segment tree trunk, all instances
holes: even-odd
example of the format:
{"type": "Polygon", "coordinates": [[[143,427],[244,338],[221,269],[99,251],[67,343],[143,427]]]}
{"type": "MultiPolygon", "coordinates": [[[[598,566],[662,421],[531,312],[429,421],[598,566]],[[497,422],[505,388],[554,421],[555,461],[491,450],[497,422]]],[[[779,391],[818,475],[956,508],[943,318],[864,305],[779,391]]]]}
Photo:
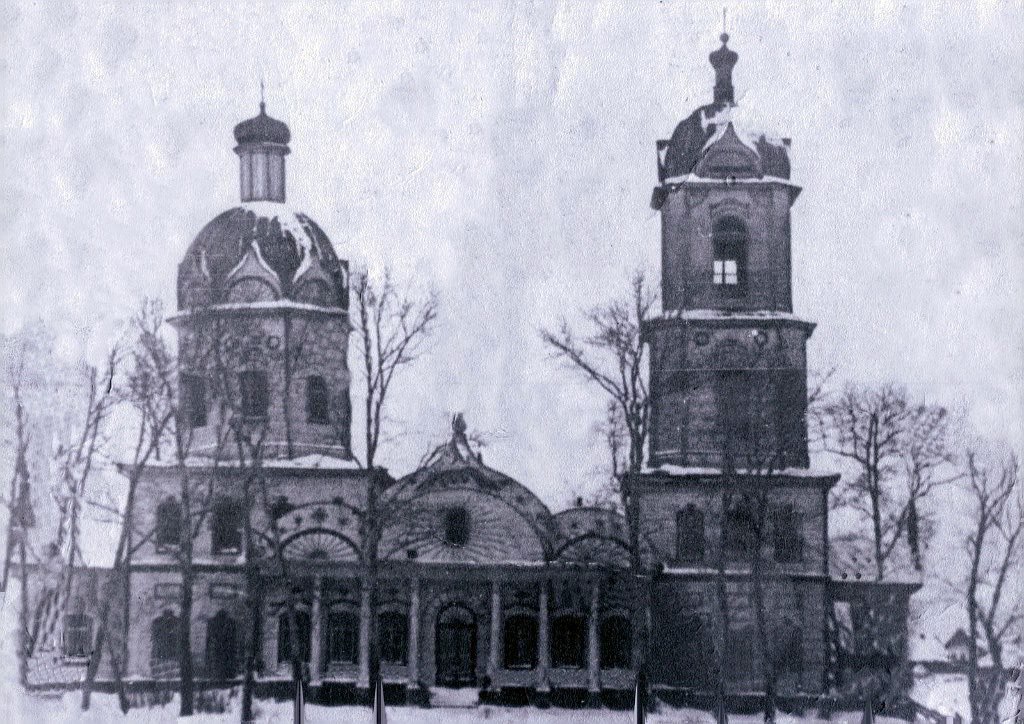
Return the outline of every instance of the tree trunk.
{"type": "Polygon", "coordinates": [[[729,644],[729,632],[730,614],[728,594],[725,571],[726,567],[725,540],[725,516],[730,502],[728,493],[723,493],[722,500],[722,511],[718,545],[717,560],[716,590],[719,613],[718,628],[718,642],[716,660],[716,708],[719,724],[723,724],[727,721],[726,706],[727,688],[726,655],[729,644]]]}
{"type": "Polygon", "coordinates": [[[29,619],[28,611],[29,603],[28,578],[26,555],[26,543],[27,531],[23,526],[20,530],[20,539],[18,544],[19,552],[19,565],[21,574],[18,647],[19,669],[19,679],[22,687],[27,687],[28,681],[29,631],[28,633],[29,619]]]}
{"type": "Polygon", "coordinates": [[[774,722],[776,718],[776,676],[771,639],[769,635],[769,631],[765,601],[763,564],[760,553],[759,543],[755,551],[751,574],[753,587],[761,657],[765,699],[764,718],[765,722],[774,722]]]}
{"type": "MultiPolygon", "coordinates": [[[[191,646],[191,623],[193,603],[193,570],[191,560],[191,545],[186,557],[182,562],[182,581],[181,608],[179,622],[179,673],[180,717],[191,716],[194,712],[194,674],[193,667],[194,663],[191,646]]],[[[186,537],[190,537],[190,533],[186,533],[186,537]]]]}

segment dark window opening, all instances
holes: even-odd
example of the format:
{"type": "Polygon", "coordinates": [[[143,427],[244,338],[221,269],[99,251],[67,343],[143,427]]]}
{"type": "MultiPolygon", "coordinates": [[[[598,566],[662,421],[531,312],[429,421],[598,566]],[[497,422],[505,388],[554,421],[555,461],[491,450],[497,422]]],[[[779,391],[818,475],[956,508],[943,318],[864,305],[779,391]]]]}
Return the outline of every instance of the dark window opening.
{"type": "Polygon", "coordinates": [[[602,621],[599,634],[600,663],[601,669],[626,669],[631,668],[632,638],[632,631],[631,622],[625,616],[612,616],[602,621]]]}
{"type": "Polygon", "coordinates": [[[241,413],[245,418],[261,419],[266,417],[269,409],[269,400],[268,383],[266,373],[262,371],[250,371],[242,371],[239,375],[239,384],[241,396],[241,413]]]}
{"type": "Polygon", "coordinates": [[[168,498],[159,504],[156,516],[155,543],[158,550],[163,550],[175,547],[180,544],[182,525],[182,513],[180,505],[176,499],[168,498]]]}
{"type": "Polygon", "coordinates": [[[753,554],[757,540],[757,529],[755,517],[748,501],[742,500],[733,504],[726,512],[725,519],[724,543],[726,556],[731,560],[740,560],[748,558],[753,554]]]}
{"type": "Polygon", "coordinates": [[[774,559],[778,562],[788,563],[803,561],[802,515],[793,505],[784,505],[776,509],[773,522],[774,559]]]}
{"type": "Polygon", "coordinates": [[[207,423],[206,383],[202,377],[192,374],[182,374],[181,379],[181,401],[184,408],[185,417],[190,427],[204,427],[207,423]]]}
{"type": "Polygon", "coordinates": [[[242,530],[241,507],[237,501],[225,498],[221,498],[215,503],[211,520],[212,539],[211,544],[214,553],[235,553],[240,552],[242,545],[242,530]]]}
{"type": "Polygon", "coordinates": [[[165,611],[153,621],[151,632],[151,662],[158,663],[178,661],[179,618],[170,611],[165,611]]]}
{"type": "Polygon", "coordinates": [[[330,612],[328,619],[327,642],[327,660],[332,663],[355,664],[358,660],[359,634],[359,624],[358,617],[354,612],[345,610],[330,612]]]}
{"type": "Polygon", "coordinates": [[[444,519],[444,530],[445,542],[454,546],[464,546],[468,542],[470,533],[470,523],[468,511],[463,507],[455,507],[447,510],[444,519]]]}
{"type": "Polygon", "coordinates": [[[207,627],[206,650],[206,663],[207,673],[210,678],[224,680],[233,679],[239,670],[237,664],[238,646],[236,626],[234,619],[224,611],[220,609],[214,617],[209,620],[207,627]]]}
{"type": "Polygon", "coordinates": [[[585,654],[586,635],[584,618],[576,616],[560,616],[554,620],[552,625],[551,652],[552,666],[560,668],[584,668],[585,654]]]}
{"type": "Polygon", "coordinates": [[[685,563],[697,563],[703,561],[705,556],[705,540],[704,513],[691,504],[677,514],[676,518],[677,530],[676,554],[679,561],[685,563]]]}
{"type": "MultiPolygon", "coordinates": [[[[300,662],[309,662],[311,653],[311,630],[309,613],[305,611],[295,610],[294,617],[298,647],[298,658],[300,662]]],[[[278,617],[278,659],[279,663],[291,662],[292,656],[292,641],[290,623],[291,617],[286,609],[278,617]]]]}
{"type": "Polygon", "coordinates": [[[803,373],[797,369],[780,370],[776,375],[775,387],[776,399],[776,418],[778,422],[778,448],[782,466],[806,465],[806,420],[807,398],[806,382],[803,373]]]}
{"type": "Polygon", "coordinates": [[[723,436],[723,451],[734,467],[742,467],[742,461],[736,458],[750,450],[752,426],[751,422],[752,412],[752,376],[749,370],[727,370],[719,373],[718,386],[719,405],[718,410],[720,431],[723,436]]]}
{"type": "Polygon", "coordinates": [[[92,619],[86,614],[68,614],[64,616],[63,639],[63,656],[71,658],[86,658],[90,656],[92,643],[92,619]]]}
{"type": "Polygon", "coordinates": [[[776,662],[776,667],[780,674],[794,676],[798,681],[804,669],[802,633],[799,623],[787,619],[781,628],[781,640],[777,641],[776,662]]]}
{"type": "Polygon", "coordinates": [[[504,668],[509,669],[534,669],[537,663],[538,624],[534,616],[520,614],[507,617],[504,624],[504,668]]]}
{"type": "Polygon", "coordinates": [[[409,631],[407,615],[399,612],[385,612],[378,617],[378,635],[380,650],[380,659],[383,664],[402,665],[407,664],[407,650],[409,631]]]}
{"type": "Polygon", "coordinates": [[[730,629],[725,659],[726,667],[730,680],[739,685],[751,685],[758,677],[760,663],[756,641],[757,637],[753,626],[743,626],[736,629],[730,629]]]}
{"type": "Polygon", "coordinates": [[[674,653],[678,662],[679,670],[682,674],[680,684],[696,687],[708,685],[712,679],[712,670],[715,648],[704,619],[697,613],[691,611],[682,613],[674,632],[675,638],[681,645],[674,653]]]}
{"type": "Polygon", "coordinates": [[[746,281],[746,264],[748,233],[742,221],[734,217],[725,217],[715,222],[712,235],[713,253],[713,284],[724,291],[741,293],[746,281]]]}
{"type": "Polygon", "coordinates": [[[309,376],[307,380],[306,390],[307,394],[307,421],[312,424],[329,424],[329,395],[327,383],[322,376],[309,376]]]}

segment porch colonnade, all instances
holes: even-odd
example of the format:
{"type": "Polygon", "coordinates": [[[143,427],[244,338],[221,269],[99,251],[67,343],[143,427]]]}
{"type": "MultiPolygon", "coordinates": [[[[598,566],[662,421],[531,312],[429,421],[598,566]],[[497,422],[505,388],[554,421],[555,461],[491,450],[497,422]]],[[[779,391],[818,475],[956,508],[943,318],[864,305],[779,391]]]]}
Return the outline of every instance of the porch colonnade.
{"type": "MultiPolygon", "coordinates": [[[[586,586],[587,609],[581,612],[586,617],[585,660],[585,682],[580,680],[592,697],[600,694],[602,688],[601,655],[601,583],[598,577],[580,578],[581,587],[586,586]]],[[[489,643],[485,669],[491,688],[500,689],[503,683],[505,634],[504,625],[503,577],[489,577],[489,643]]],[[[550,578],[537,578],[536,660],[533,683],[538,693],[549,693],[551,689],[551,652],[552,630],[550,616],[550,578]]],[[[314,575],[309,610],[310,617],[309,668],[311,683],[318,684],[325,680],[325,655],[327,618],[329,607],[325,598],[325,574],[314,575]]],[[[407,579],[408,601],[408,626],[406,680],[410,690],[431,682],[420,682],[420,650],[422,606],[422,579],[414,574],[407,579]]],[[[369,588],[361,581],[359,591],[358,650],[356,686],[369,689],[371,606],[369,588]]]]}

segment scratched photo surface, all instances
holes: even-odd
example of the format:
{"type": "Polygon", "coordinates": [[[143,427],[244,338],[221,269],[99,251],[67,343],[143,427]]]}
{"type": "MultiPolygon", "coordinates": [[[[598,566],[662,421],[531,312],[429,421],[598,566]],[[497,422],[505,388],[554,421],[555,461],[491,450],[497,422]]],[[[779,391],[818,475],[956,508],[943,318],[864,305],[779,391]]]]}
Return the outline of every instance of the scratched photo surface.
{"type": "Polygon", "coordinates": [[[775,722],[1019,721],[1024,634],[1024,390],[1024,4],[1016,0],[803,3],[794,1],[120,2],[0,0],[0,536],[4,549],[0,689],[12,721],[775,722]]]}

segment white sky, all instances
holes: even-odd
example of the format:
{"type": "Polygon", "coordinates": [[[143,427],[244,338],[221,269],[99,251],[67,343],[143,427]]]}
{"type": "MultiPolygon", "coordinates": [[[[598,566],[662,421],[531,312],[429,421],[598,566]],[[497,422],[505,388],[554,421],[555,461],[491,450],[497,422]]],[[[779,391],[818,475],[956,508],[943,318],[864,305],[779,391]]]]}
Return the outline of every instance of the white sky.
{"type": "MultiPolygon", "coordinates": [[[[383,457],[401,475],[446,434],[454,410],[491,439],[484,460],[522,480],[558,508],[593,481],[603,457],[590,427],[601,415],[601,401],[544,355],[537,328],[624,290],[631,269],[644,264],[657,276],[661,223],[648,204],[655,178],[655,142],[711,95],[713,76],[707,60],[721,30],[721,2],[611,2],[123,3],[35,3],[0,0],[2,143],[0,150],[0,329],[8,332],[39,316],[94,355],[144,295],[158,295],[173,307],[176,264],[202,225],[238,200],[232,127],[256,112],[259,78],[266,78],[268,112],[290,124],[289,202],[319,220],[343,257],[393,266],[440,289],[444,315],[431,352],[400,385],[392,411],[400,433],[383,457]]],[[[934,402],[968,406],[978,430],[1024,448],[1024,253],[1024,141],[1024,3],[988,2],[729,3],[730,45],[741,55],[734,76],[739,104],[767,129],[792,138],[793,179],[804,187],[793,220],[796,309],[819,324],[809,349],[812,368],[837,367],[840,379],[903,381],[934,402]]]]}

